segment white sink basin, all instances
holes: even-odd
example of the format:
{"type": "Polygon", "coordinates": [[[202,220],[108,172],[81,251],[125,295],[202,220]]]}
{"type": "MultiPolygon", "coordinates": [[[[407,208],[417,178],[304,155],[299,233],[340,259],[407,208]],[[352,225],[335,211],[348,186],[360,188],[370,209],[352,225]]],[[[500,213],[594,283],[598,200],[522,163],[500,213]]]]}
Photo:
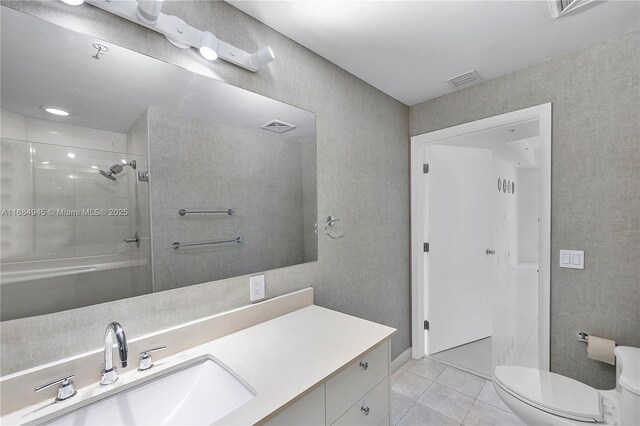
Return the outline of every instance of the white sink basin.
{"type": "Polygon", "coordinates": [[[91,403],[45,423],[51,425],[208,425],[218,420],[253,398],[254,394],[245,384],[211,358],[201,358],[189,362],[178,368],[122,390],[91,403]]]}

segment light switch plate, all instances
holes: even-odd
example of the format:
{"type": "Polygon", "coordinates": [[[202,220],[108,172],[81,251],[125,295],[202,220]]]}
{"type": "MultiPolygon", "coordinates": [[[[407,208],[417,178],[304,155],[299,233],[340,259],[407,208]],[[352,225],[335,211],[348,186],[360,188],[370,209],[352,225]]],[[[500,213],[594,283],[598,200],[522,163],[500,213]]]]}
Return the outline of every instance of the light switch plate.
{"type": "Polygon", "coordinates": [[[258,275],[250,277],[250,301],[253,302],[261,300],[265,298],[265,280],[264,275],[258,275]]]}
{"type": "Polygon", "coordinates": [[[559,265],[562,268],[580,269],[584,269],[584,251],[578,250],[560,250],[560,254],[559,265]]]}

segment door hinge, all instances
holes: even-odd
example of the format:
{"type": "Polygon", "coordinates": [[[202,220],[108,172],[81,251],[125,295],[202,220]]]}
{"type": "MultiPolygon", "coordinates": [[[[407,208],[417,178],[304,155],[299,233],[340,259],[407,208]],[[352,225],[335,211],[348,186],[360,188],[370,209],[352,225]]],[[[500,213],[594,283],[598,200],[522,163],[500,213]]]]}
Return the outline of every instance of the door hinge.
{"type": "Polygon", "coordinates": [[[429,330],[429,321],[425,320],[424,323],[424,328],[425,330],[429,330]]]}
{"type": "Polygon", "coordinates": [[[423,246],[424,253],[425,252],[429,252],[429,243],[425,242],[423,246]]]}
{"type": "Polygon", "coordinates": [[[423,173],[425,173],[425,174],[429,172],[429,165],[430,164],[427,163],[423,164],[423,173]]]}

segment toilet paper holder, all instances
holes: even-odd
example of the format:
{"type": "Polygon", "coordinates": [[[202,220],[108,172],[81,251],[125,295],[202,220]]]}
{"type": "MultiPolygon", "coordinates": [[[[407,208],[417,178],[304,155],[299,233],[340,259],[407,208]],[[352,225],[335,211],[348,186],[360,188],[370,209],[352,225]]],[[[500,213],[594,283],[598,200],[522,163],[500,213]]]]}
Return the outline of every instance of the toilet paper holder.
{"type": "Polygon", "coordinates": [[[589,335],[585,332],[584,332],[580,331],[582,332],[577,332],[577,339],[578,341],[588,343],[589,335]]]}

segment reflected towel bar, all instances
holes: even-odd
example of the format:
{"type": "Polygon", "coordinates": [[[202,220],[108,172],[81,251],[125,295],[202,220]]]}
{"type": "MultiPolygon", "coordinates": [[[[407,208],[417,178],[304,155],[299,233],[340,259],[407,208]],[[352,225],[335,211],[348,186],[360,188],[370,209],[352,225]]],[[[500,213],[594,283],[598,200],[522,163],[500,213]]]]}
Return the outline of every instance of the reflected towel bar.
{"type": "Polygon", "coordinates": [[[241,237],[237,237],[234,239],[228,240],[210,241],[206,242],[188,243],[172,242],[172,249],[178,249],[184,247],[194,246],[209,245],[215,244],[232,243],[234,242],[240,244],[244,242],[244,239],[241,237]]]}
{"type": "Polygon", "coordinates": [[[193,211],[189,211],[185,209],[181,209],[177,212],[180,216],[184,216],[187,214],[224,214],[231,215],[235,214],[236,211],[234,209],[218,210],[207,210],[193,211]]]}

